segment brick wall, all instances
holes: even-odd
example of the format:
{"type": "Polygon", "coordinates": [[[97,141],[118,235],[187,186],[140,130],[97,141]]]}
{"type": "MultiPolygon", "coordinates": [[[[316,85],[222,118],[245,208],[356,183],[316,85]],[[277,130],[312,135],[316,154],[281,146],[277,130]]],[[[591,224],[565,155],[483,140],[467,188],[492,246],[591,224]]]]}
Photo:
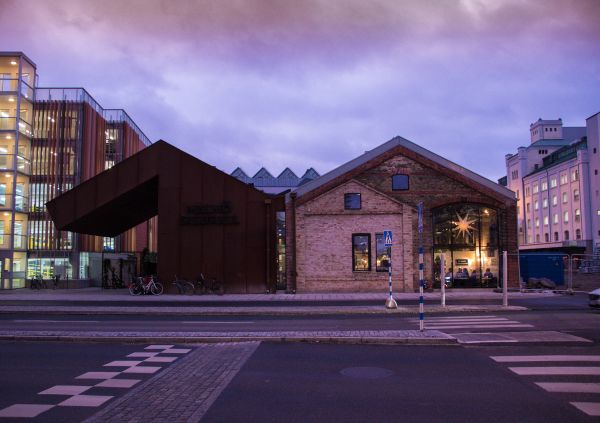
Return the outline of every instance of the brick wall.
{"type": "Polygon", "coordinates": [[[392,249],[393,279],[394,290],[406,290],[405,282],[413,279],[413,270],[411,265],[412,249],[411,209],[355,181],[350,181],[296,208],[296,268],[297,272],[296,285],[299,292],[333,291],[342,292],[378,291],[388,292],[388,272],[376,272],[376,233],[381,233],[385,230],[392,230],[394,235],[394,245],[392,249]],[[354,272],[352,266],[352,233],[369,233],[371,237],[370,251],[371,261],[371,271],[354,272]],[[362,206],[361,210],[344,210],[344,193],[361,193],[362,206]]]}
{"type": "MultiPolygon", "coordinates": [[[[392,228],[395,236],[395,245],[401,241],[401,247],[393,248],[393,263],[403,262],[402,268],[394,267],[394,284],[402,291],[418,290],[418,249],[421,243],[417,229],[417,204],[422,200],[424,207],[422,242],[425,253],[425,279],[431,281],[433,277],[432,251],[433,245],[432,222],[432,209],[446,205],[461,203],[473,203],[498,209],[500,245],[510,252],[517,252],[516,200],[503,197],[484,186],[480,186],[440,165],[403,154],[387,154],[386,158],[360,165],[360,172],[354,172],[350,181],[340,177],[336,187],[334,181],[328,184],[332,188],[313,198],[309,192],[306,200],[299,196],[296,211],[297,287],[299,291],[332,290],[358,291],[363,290],[378,290],[387,285],[387,275],[373,272],[362,274],[352,271],[351,235],[353,231],[372,233],[371,246],[375,248],[375,233],[392,228]],[[362,211],[345,211],[343,199],[346,192],[362,192],[362,211]],[[391,176],[399,173],[409,175],[410,186],[408,191],[392,191],[391,176]],[[339,239],[338,246],[329,242],[329,238],[339,239]]],[[[509,260],[509,286],[518,287],[518,274],[517,263],[509,260]]],[[[372,263],[376,259],[372,250],[372,263]]]]}

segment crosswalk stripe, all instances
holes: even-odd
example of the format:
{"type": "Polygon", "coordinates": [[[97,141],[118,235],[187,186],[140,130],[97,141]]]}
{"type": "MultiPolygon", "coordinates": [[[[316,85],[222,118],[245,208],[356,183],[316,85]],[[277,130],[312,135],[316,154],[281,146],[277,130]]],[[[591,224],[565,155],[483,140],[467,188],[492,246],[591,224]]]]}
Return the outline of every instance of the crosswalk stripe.
{"type": "Polygon", "coordinates": [[[538,356],[495,356],[489,357],[498,362],[551,362],[568,361],[579,362],[583,361],[600,362],[600,355],[542,355],[538,356]]]}
{"type": "Polygon", "coordinates": [[[551,375],[593,375],[595,376],[600,375],[600,367],[552,367],[509,367],[510,370],[519,375],[551,375]]]}
{"type": "Polygon", "coordinates": [[[600,393],[600,383],[565,383],[543,382],[536,382],[537,385],[549,392],[572,393],[600,393]]]}
{"type": "Polygon", "coordinates": [[[426,324],[425,327],[428,329],[453,329],[476,328],[488,329],[493,328],[529,328],[534,326],[528,324],[499,324],[495,325],[487,324],[480,324],[468,325],[469,324],[462,325],[430,325],[426,324]]]}
{"type": "Polygon", "coordinates": [[[588,402],[573,402],[569,403],[571,404],[580,410],[587,414],[591,416],[600,416],[600,403],[588,402]]]}
{"type": "Polygon", "coordinates": [[[431,320],[449,321],[458,320],[494,320],[499,319],[508,320],[510,320],[504,317],[490,316],[449,316],[447,317],[431,317],[426,319],[431,320]]]}
{"type": "MultiPolygon", "coordinates": [[[[467,323],[501,323],[518,322],[513,320],[505,319],[484,319],[478,320],[473,319],[457,320],[459,319],[451,320],[427,319],[426,318],[426,322],[440,324],[444,324],[467,323]]],[[[416,318],[413,322],[417,322],[416,318]]]]}

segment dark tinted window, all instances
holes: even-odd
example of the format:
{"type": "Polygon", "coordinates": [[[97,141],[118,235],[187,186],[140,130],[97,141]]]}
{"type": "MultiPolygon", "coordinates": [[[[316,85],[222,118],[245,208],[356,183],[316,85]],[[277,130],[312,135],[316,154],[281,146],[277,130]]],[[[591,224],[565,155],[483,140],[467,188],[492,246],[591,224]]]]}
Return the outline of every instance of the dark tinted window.
{"type": "Polygon", "coordinates": [[[409,176],[407,175],[400,174],[396,175],[392,175],[392,190],[408,190],[409,188],[409,176]]]}
{"type": "Polygon", "coordinates": [[[352,210],[361,209],[361,194],[359,193],[348,193],[344,194],[344,208],[348,210],[352,210]]]}

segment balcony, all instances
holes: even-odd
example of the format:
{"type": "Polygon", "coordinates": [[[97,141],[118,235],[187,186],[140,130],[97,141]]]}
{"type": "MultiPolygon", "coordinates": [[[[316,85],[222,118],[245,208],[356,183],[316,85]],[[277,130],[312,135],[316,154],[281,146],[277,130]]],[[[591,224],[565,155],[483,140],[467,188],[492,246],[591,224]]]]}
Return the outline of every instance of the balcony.
{"type": "Polygon", "coordinates": [[[31,175],[31,164],[30,160],[23,157],[19,155],[9,154],[0,154],[0,171],[5,171],[7,170],[11,171],[15,169],[15,159],[16,161],[16,170],[21,173],[27,175],[31,175]]]}
{"type": "Polygon", "coordinates": [[[22,119],[19,119],[19,124],[18,124],[20,132],[30,138],[33,136],[32,128],[31,124],[27,122],[22,119]]]}
{"type": "Polygon", "coordinates": [[[14,210],[20,212],[28,212],[28,197],[21,195],[4,194],[0,194],[0,210],[12,210],[14,205],[14,210]]]}

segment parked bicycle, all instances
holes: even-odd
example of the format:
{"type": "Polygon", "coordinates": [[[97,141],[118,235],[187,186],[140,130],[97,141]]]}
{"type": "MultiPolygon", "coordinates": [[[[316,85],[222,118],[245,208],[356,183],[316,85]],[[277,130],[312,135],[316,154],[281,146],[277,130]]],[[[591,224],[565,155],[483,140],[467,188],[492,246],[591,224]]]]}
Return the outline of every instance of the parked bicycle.
{"type": "Polygon", "coordinates": [[[201,272],[198,278],[194,283],[197,291],[198,289],[201,294],[211,294],[224,295],[224,288],[223,283],[215,278],[206,278],[201,272]]]}
{"type": "Polygon", "coordinates": [[[161,295],[163,292],[163,285],[159,282],[155,281],[154,277],[151,274],[150,276],[140,277],[135,278],[129,286],[129,291],[131,295],[139,295],[146,294],[161,295]]]}
{"type": "Polygon", "coordinates": [[[175,274],[175,279],[172,283],[172,285],[175,285],[177,289],[180,294],[189,295],[193,295],[195,292],[195,287],[194,283],[191,282],[184,279],[179,279],[175,274]]]}
{"type": "Polygon", "coordinates": [[[35,289],[39,290],[42,288],[47,288],[47,286],[44,280],[43,279],[41,274],[36,274],[30,281],[30,289],[34,290],[35,289]]]}

